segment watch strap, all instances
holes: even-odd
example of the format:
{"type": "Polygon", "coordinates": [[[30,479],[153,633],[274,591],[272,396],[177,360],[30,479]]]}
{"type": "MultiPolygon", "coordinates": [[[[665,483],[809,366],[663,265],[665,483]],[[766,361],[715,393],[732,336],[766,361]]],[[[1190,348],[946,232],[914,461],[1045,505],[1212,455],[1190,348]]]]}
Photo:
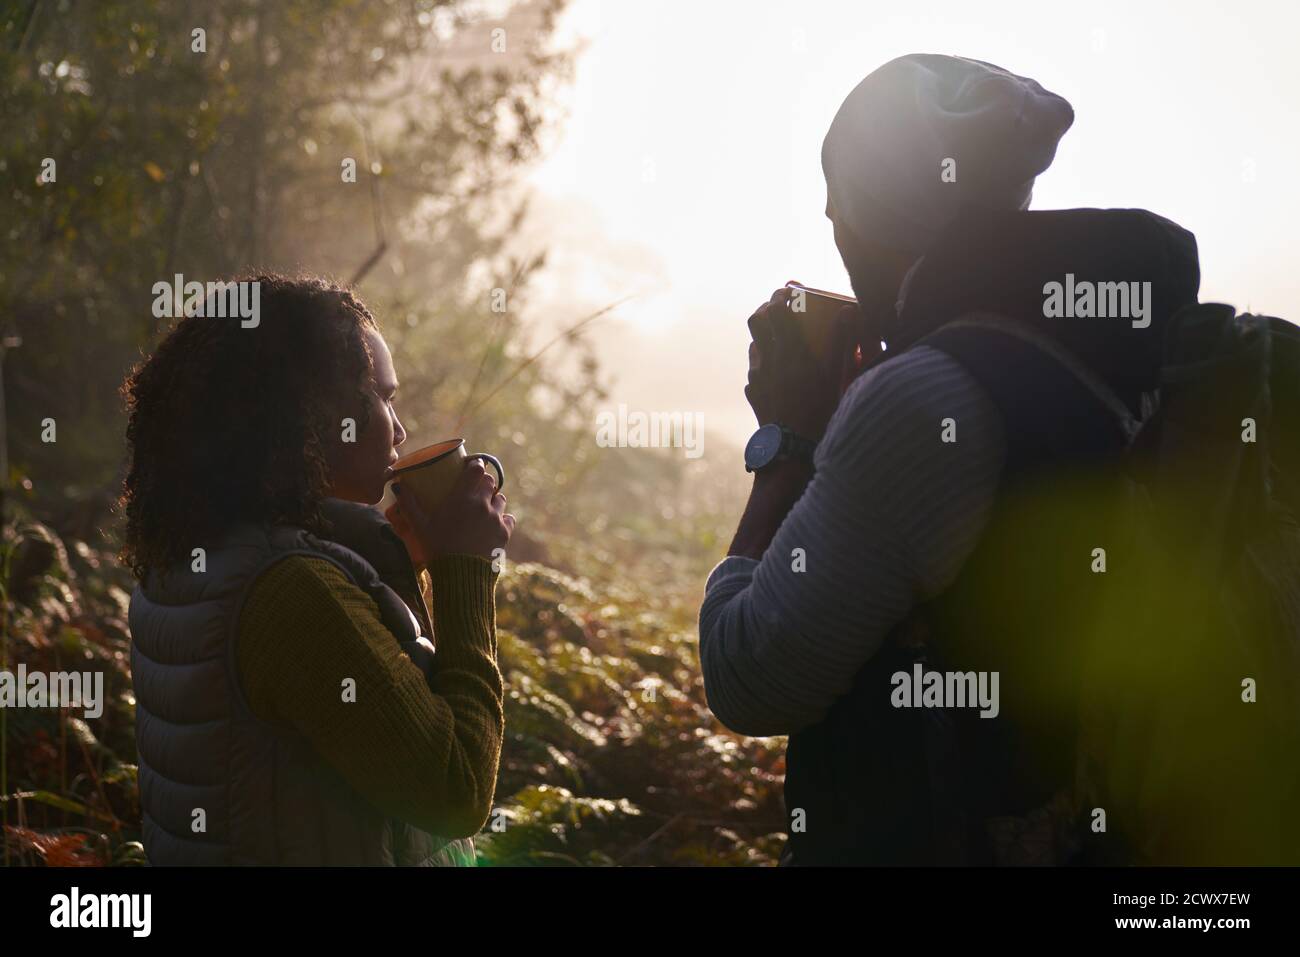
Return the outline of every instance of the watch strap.
{"type": "Polygon", "coordinates": [[[812,464],[817,442],[800,435],[787,428],[782,427],[783,440],[781,450],[780,457],[787,458],[812,464]]]}

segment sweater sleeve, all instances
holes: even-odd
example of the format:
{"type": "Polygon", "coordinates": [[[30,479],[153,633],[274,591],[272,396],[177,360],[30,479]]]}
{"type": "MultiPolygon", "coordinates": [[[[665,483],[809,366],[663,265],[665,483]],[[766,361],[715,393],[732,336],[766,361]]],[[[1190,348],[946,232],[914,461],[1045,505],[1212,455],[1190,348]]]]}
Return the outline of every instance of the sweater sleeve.
{"type": "Polygon", "coordinates": [[[920,602],[935,596],[951,584],[975,546],[992,509],[1006,446],[999,414],[985,391],[956,361],[940,351],[922,345],[864,374],[848,390],[815,453],[815,475],[776,533],[761,561],[732,555],[715,567],[707,582],[699,619],[701,663],[709,706],[722,723],[738,732],[759,735],[789,734],[820,721],[895,626],[920,602]],[[955,441],[944,441],[944,419],[953,419],[955,441]]]}
{"type": "Polygon", "coordinates": [[[383,623],[375,602],[330,561],[294,555],[273,565],[255,581],[240,617],[237,650],[240,674],[252,711],[270,722],[286,723],[303,733],[327,763],[376,808],[424,830],[450,838],[470,836],[482,829],[492,806],[504,727],[503,682],[496,661],[494,588],[496,576],[486,559],[458,555],[436,559],[429,567],[437,648],[432,676],[428,682],[383,623]]]}

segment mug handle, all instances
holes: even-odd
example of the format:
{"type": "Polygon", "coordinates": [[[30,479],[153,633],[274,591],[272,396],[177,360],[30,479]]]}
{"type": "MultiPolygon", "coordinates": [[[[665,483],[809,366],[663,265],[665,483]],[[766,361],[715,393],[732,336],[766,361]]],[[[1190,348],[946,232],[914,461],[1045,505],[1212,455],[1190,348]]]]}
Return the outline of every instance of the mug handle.
{"type": "Polygon", "coordinates": [[[504,471],[499,459],[490,454],[480,452],[467,455],[466,460],[467,462],[472,459],[480,459],[491,465],[496,473],[497,477],[497,492],[501,491],[504,485],[504,471]]]}

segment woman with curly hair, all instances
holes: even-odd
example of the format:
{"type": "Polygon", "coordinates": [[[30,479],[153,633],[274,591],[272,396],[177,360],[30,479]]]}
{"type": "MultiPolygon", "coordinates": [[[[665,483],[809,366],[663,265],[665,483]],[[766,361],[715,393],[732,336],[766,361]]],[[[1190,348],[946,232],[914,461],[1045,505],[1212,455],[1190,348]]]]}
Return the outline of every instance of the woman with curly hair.
{"type": "Polygon", "coordinates": [[[406,434],[393,407],[397,383],[391,356],[372,315],[351,291],[324,280],[265,275],[243,280],[260,283],[260,321],[250,327],[228,318],[184,317],[127,380],[129,468],[123,495],[127,529],[122,557],[139,579],[129,607],[144,845],[153,864],[474,864],[471,836],[482,828],[491,810],[503,731],[503,683],[496,661],[493,550],[506,545],[515,524],[493,479],[471,458],[451,496],[427,514],[398,485],[387,518],[376,509],[406,434]]]}

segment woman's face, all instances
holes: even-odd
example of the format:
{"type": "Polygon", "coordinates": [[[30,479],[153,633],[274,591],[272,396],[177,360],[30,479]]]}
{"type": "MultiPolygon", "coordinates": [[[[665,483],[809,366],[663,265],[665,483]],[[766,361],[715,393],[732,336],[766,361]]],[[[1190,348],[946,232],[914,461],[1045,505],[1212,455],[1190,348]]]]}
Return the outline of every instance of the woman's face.
{"type": "MultiPolygon", "coordinates": [[[[373,377],[364,399],[369,416],[364,428],[358,416],[355,441],[339,441],[329,464],[331,472],[330,496],[367,504],[377,504],[383,496],[385,483],[391,478],[391,466],[398,458],[397,448],[406,441],[406,433],[392,405],[398,384],[390,352],[382,336],[369,329],[365,334],[373,359],[373,377]]],[[[340,422],[340,439],[346,435],[340,422]]]]}

